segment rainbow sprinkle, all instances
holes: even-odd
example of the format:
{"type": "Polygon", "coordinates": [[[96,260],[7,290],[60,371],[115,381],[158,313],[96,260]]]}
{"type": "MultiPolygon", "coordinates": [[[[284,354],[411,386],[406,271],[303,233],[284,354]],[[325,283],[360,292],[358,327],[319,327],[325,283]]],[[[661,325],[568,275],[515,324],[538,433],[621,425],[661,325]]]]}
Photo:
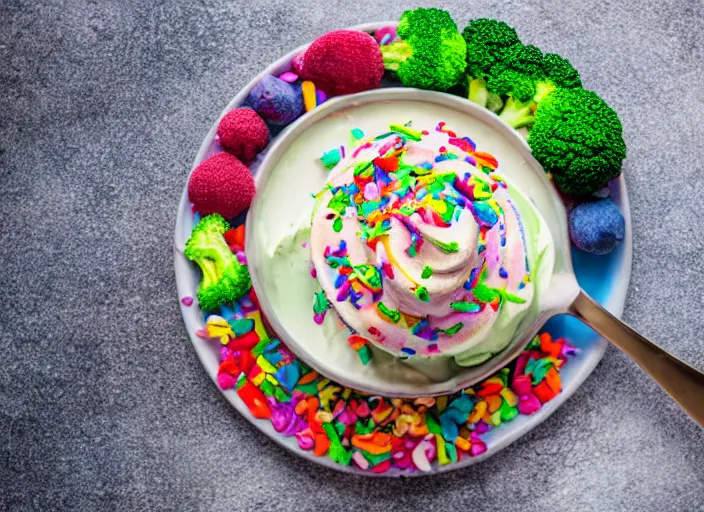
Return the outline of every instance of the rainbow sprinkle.
{"type": "MultiPolygon", "coordinates": [[[[434,398],[399,399],[365,395],[331,381],[308,367],[265,328],[253,289],[229,308],[221,308],[220,314],[207,317],[205,328],[196,334],[219,344],[221,359],[216,380],[222,390],[234,389],[255,418],[269,421],[281,436],[295,437],[300,448],[345,466],[354,465],[362,471],[381,473],[394,469],[412,472],[433,470],[433,464],[445,465],[457,463],[464,457],[479,456],[488,449],[482,435],[521,415],[532,415],[561,391],[560,369],[577,351],[563,339],[554,340],[548,332],[538,335],[513,363],[479,384],[451,395],[434,398]]],[[[351,334],[348,343],[364,360],[370,353],[367,341],[361,336],[351,334]]],[[[328,300],[321,294],[319,308],[328,300]]],[[[394,311],[384,311],[392,317],[394,311]]]]}

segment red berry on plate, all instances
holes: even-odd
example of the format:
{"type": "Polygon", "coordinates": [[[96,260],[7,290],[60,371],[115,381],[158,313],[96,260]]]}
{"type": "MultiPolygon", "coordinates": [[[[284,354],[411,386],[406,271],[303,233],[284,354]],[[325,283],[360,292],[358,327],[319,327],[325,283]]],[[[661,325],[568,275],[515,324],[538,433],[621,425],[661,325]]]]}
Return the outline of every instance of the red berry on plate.
{"type": "Polygon", "coordinates": [[[255,193],[255,186],[253,178],[248,168],[232,154],[222,152],[209,158],[197,166],[191,174],[188,184],[188,196],[196,211],[203,215],[218,213],[227,219],[234,218],[250,206],[255,193]]]}
{"type": "Polygon", "coordinates": [[[356,30],[337,30],[328,33],[315,40],[306,51],[300,61],[302,68],[300,74],[302,79],[313,81],[318,88],[333,96],[356,93],[377,88],[381,81],[384,71],[383,58],[378,44],[373,37],[364,32],[356,30]]]}
{"type": "Polygon", "coordinates": [[[269,130],[263,119],[253,110],[249,108],[236,108],[227,113],[218,124],[217,132],[221,146],[226,150],[247,164],[251,163],[259,152],[266,148],[269,140],[269,130]]]}

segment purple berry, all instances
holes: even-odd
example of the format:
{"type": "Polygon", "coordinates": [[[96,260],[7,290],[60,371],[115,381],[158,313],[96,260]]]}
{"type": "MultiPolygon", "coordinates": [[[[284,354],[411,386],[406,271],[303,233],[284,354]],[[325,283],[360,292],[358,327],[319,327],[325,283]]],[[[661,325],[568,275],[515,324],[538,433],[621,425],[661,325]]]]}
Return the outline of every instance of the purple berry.
{"type": "Polygon", "coordinates": [[[268,122],[274,125],[281,126],[289,124],[303,114],[304,110],[303,98],[299,87],[288,83],[272,75],[267,75],[251,89],[247,99],[247,104],[268,122]]]}
{"type": "Polygon", "coordinates": [[[596,254],[606,254],[612,251],[623,240],[625,231],[625,221],[616,204],[611,199],[604,199],[592,202],[587,202],[577,205],[569,214],[569,230],[572,241],[576,247],[584,251],[596,254]]]}

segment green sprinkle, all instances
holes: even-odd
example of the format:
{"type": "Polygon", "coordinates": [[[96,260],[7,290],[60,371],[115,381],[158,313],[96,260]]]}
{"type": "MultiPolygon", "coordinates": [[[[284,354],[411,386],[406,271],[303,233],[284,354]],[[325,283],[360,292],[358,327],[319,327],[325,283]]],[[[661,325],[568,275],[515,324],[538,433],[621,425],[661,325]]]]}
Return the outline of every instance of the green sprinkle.
{"type": "Polygon", "coordinates": [[[481,302],[488,303],[493,301],[501,296],[501,295],[498,289],[490,288],[485,285],[480,283],[472,291],[474,297],[481,302]]]}
{"type": "Polygon", "coordinates": [[[294,389],[302,392],[307,395],[313,396],[318,393],[317,385],[319,381],[315,380],[309,383],[300,385],[296,385],[294,389]]]}
{"type": "Polygon", "coordinates": [[[394,134],[394,132],[387,132],[378,136],[373,139],[374,141],[381,140],[388,137],[389,136],[394,134]]]}
{"type": "Polygon", "coordinates": [[[433,275],[433,269],[430,267],[426,265],[425,265],[422,271],[421,277],[425,279],[429,278],[430,277],[433,275]]]}
{"type": "Polygon", "coordinates": [[[240,389],[247,381],[246,375],[243,371],[239,376],[237,381],[236,386],[235,384],[236,389],[240,389]]]}
{"type": "Polygon", "coordinates": [[[442,435],[442,429],[433,416],[432,417],[428,411],[426,414],[426,424],[430,433],[442,435]]]}
{"type": "Polygon", "coordinates": [[[346,208],[351,205],[350,197],[341,189],[334,193],[334,194],[327,206],[330,209],[336,211],[340,216],[344,215],[346,208]]]}
{"type": "Polygon", "coordinates": [[[425,302],[429,302],[430,298],[427,290],[424,286],[420,285],[416,288],[416,289],[414,293],[421,301],[425,302]]]}
{"type": "Polygon", "coordinates": [[[334,231],[339,233],[342,229],[343,225],[343,222],[341,217],[336,217],[333,223],[333,229],[334,231]]]}
{"type": "Polygon", "coordinates": [[[336,148],[334,149],[323,153],[320,159],[324,167],[328,169],[332,168],[340,162],[341,158],[341,154],[340,149],[336,148]]]}
{"type": "Polygon", "coordinates": [[[327,297],[326,297],[325,293],[322,289],[314,293],[314,304],[313,309],[316,314],[322,314],[327,310],[329,306],[327,297]]]}
{"type": "Polygon", "coordinates": [[[323,423],[322,426],[330,441],[330,446],[328,454],[331,459],[341,465],[349,465],[351,461],[352,453],[343,447],[341,443],[338,435],[334,427],[331,423],[323,423]]]}
{"type": "Polygon", "coordinates": [[[372,167],[372,162],[370,161],[362,161],[358,163],[357,163],[354,168],[354,176],[358,176],[360,175],[366,170],[372,167]]]}
{"type": "Polygon", "coordinates": [[[390,459],[393,455],[392,451],[387,451],[389,452],[373,455],[368,452],[364,450],[359,450],[365,458],[365,459],[369,461],[372,466],[376,466],[380,463],[390,459]]]}
{"type": "Polygon", "coordinates": [[[392,124],[388,127],[392,131],[404,135],[410,139],[416,141],[420,141],[422,137],[422,132],[420,131],[414,130],[408,127],[401,125],[396,124],[392,124]]]}
{"type": "Polygon", "coordinates": [[[274,390],[274,397],[280,402],[286,402],[290,401],[290,396],[287,395],[281,388],[277,387],[274,390]]]}
{"type": "Polygon", "coordinates": [[[400,312],[397,310],[392,310],[387,307],[383,302],[379,301],[376,306],[378,310],[381,314],[389,319],[397,324],[400,319],[400,312]]]}
{"type": "Polygon", "coordinates": [[[458,322],[458,323],[447,329],[435,329],[439,332],[441,332],[451,336],[455,334],[459,331],[465,326],[462,322],[458,322]]]}
{"type": "Polygon", "coordinates": [[[273,396],[275,392],[275,388],[271,382],[265,379],[264,379],[260,385],[259,386],[260,390],[267,396],[273,396]]]}
{"type": "Polygon", "coordinates": [[[481,310],[481,306],[477,304],[470,302],[451,302],[451,308],[457,311],[473,313],[481,310]]]}
{"type": "Polygon", "coordinates": [[[455,253],[459,251],[459,244],[454,241],[449,243],[445,243],[437,240],[431,239],[426,237],[431,243],[443,251],[449,253],[455,253]]]}
{"type": "Polygon", "coordinates": [[[482,169],[483,172],[487,174],[489,174],[493,171],[490,167],[486,166],[483,166],[482,169]]]}
{"type": "Polygon", "coordinates": [[[503,300],[514,303],[521,304],[522,304],[526,302],[526,300],[519,296],[510,293],[504,290],[499,290],[499,294],[500,293],[503,300]]]}
{"type": "Polygon", "coordinates": [[[355,433],[363,435],[372,433],[376,426],[374,421],[370,418],[366,426],[362,421],[358,419],[355,425],[355,433]]]}
{"type": "Polygon", "coordinates": [[[359,349],[358,354],[363,365],[367,365],[370,361],[372,358],[372,354],[370,350],[368,345],[364,345],[359,349]]]}
{"type": "Polygon", "coordinates": [[[354,139],[359,140],[363,138],[365,134],[364,133],[361,129],[357,128],[351,130],[351,134],[354,139]]]}

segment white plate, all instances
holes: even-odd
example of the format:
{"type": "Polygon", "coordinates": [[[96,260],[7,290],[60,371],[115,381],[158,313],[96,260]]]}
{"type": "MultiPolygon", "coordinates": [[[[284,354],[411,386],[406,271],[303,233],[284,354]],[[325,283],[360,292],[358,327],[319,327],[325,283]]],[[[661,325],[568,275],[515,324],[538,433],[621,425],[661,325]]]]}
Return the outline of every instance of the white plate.
{"type": "MultiPolygon", "coordinates": [[[[558,336],[565,336],[582,351],[564,365],[560,372],[564,390],[532,416],[521,415],[481,436],[489,449],[478,457],[465,457],[457,463],[434,467],[434,472],[443,472],[480,462],[507,446],[541,423],[576,391],[601,359],[608,343],[572,318],[559,317],[549,322],[549,330],[558,336]]],[[[626,233],[624,241],[619,248],[607,256],[593,256],[577,251],[573,251],[573,262],[581,287],[618,317],[622,314],[631,273],[632,246],[630,211],[625,183],[622,177],[612,183],[612,196],[621,209],[626,223],[626,233]]],[[[195,295],[200,278],[199,272],[182,254],[183,247],[190,234],[193,224],[193,216],[185,187],[177,217],[175,236],[175,270],[179,298],[195,295]]],[[[412,473],[393,470],[380,474],[359,471],[355,466],[340,466],[327,457],[315,457],[311,451],[300,450],[295,437],[283,437],[274,430],[270,421],[254,419],[234,389],[222,391],[228,401],[251,422],[273,440],[297,454],[315,462],[340,470],[378,476],[415,475],[428,473],[412,473]]],[[[288,54],[269,66],[232,99],[208,132],[194,161],[193,168],[210,156],[220,151],[219,145],[214,140],[219,119],[227,112],[243,103],[251,87],[267,74],[277,75],[289,69],[291,58],[306,48],[304,46],[288,54]]],[[[181,312],[190,338],[201,362],[215,383],[220,355],[219,344],[210,343],[197,337],[195,332],[204,327],[203,315],[196,304],[189,307],[181,304],[181,312]]],[[[353,28],[370,32],[393,22],[362,25],[353,28]]],[[[256,160],[250,167],[255,175],[259,164],[256,160]]]]}

